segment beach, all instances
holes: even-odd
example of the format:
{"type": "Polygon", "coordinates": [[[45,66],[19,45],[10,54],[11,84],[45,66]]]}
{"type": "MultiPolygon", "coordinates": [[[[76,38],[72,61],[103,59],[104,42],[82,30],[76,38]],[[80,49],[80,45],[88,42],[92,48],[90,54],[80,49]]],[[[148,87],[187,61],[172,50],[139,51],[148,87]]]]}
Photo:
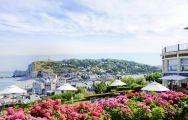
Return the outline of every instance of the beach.
{"type": "Polygon", "coordinates": [[[0,81],[0,91],[11,85],[16,85],[22,88],[33,87],[31,86],[32,84],[35,80],[21,77],[18,77],[14,78],[10,76],[12,76],[12,72],[0,72],[0,78],[1,76],[0,81]]]}

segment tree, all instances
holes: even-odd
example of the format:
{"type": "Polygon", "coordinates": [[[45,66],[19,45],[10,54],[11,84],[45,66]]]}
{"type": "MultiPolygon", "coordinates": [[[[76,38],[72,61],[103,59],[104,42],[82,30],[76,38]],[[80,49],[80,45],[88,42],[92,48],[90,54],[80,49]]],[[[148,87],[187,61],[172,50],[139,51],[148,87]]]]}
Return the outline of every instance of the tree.
{"type": "Polygon", "coordinates": [[[162,82],[159,78],[161,77],[161,73],[157,72],[155,72],[155,73],[147,75],[144,76],[147,82],[148,81],[153,81],[162,82]]]}
{"type": "Polygon", "coordinates": [[[128,86],[132,86],[133,84],[142,85],[146,85],[146,80],[145,82],[144,78],[140,77],[138,78],[128,77],[124,77],[126,78],[122,78],[122,81],[128,85],[128,86]]]}
{"type": "Polygon", "coordinates": [[[101,82],[95,85],[94,86],[94,90],[96,94],[98,94],[108,92],[109,88],[109,86],[105,84],[104,80],[101,81],[101,82]]]}

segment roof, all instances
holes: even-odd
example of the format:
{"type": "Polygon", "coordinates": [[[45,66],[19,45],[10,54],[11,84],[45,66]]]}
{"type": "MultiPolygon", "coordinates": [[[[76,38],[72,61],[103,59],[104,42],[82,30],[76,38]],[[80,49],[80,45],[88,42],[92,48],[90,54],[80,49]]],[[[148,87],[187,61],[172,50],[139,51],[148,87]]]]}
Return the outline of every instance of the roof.
{"type": "Polygon", "coordinates": [[[64,91],[73,91],[77,90],[77,89],[68,83],[66,83],[64,84],[58,88],[57,89],[57,90],[64,91]]]}
{"type": "Polygon", "coordinates": [[[168,91],[169,89],[162,85],[156,82],[153,82],[149,84],[141,89],[141,90],[146,91],[168,91]]]}
{"type": "Polygon", "coordinates": [[[112,86],[118,86],[127,85],[125,83],[120,80],[116,80],[111,84],[109,85],[112,86]]]}
{"type": "Polygon", "coordinates": [[[19,86],[12,85],[6,88],[2,91],[1,90],[0,94],[16,94],[27,93],[27,91],[23,89],[18,87],[19,86]]]}

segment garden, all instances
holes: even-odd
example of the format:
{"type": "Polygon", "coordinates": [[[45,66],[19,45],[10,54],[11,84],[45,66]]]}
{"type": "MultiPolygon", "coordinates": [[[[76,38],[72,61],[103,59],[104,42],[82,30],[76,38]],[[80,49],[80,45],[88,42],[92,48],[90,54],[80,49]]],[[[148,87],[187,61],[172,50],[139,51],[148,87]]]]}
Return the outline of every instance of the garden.
{"type": "Polygon", "coordinates": [[[157,93],[155,92],[147,92],[149,93],[141,92],[135,92],[125,93],[116,97],[111,97],[107,99],[102,99],[94,103],[86,102],[81,102],[77,104],[73,104],[65,105],[61,104],[61,99],[52,100],[50,99],[39,102],[30,107],[22,108],[10,107],[0,113],[0,120],[181,120],[188,120],[188,100],[186,95],[181,92],[168,91],[166,92],[157,93]]]}

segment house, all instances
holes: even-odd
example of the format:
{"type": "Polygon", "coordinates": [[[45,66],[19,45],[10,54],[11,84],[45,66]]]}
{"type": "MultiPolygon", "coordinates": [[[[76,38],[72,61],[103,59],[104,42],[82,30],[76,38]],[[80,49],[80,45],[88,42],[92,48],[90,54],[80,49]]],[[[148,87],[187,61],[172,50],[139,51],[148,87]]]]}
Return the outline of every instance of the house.
{"type": "Polygon", "coordinates": [[[35,94],[42,95],[44,92],[44,82],[40,81],[35,81],[34,83],[33,81],[32,93],[35,94]]]}

